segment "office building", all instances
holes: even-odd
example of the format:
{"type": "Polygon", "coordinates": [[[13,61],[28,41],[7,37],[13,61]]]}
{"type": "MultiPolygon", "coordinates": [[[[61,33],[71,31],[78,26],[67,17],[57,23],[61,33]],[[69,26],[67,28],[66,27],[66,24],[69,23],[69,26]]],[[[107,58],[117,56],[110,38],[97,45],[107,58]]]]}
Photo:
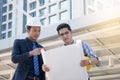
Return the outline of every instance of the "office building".
{"type": "Polygon", "coordinates": [[[120,36],[120,32],[119,34],[120,28],[119,29],[120,23],[120,9],[119,11],[120,5],[120,0],[0,0],[0,80],[6,80],[11,79],[12,76],[16,67],[17,66],[10,61],[10,57],[14,39],[19,38],[25,38],[26,36],[26,30],[25,26],[26,22],[29,17],[39,17],[40,20],[43,26],[42,28],[42,32],[40,37],[38,40],[39,43],[44,45],[48,50],[59,46],[62,45],[62,41],[59,40],[57,36],[57,32],[55,31],[56,27],[59,23],[65,22],[70,24],[72,26],[74,38],[78,40],[79,39],[84,40],[90,44],[90,45],[98,56],[99,56],[102,63],[103,64],[99,67],[95,67],[91,70],[90,74],[92,80],[118,80],[120,77],[120,70],[119,72],[120,66],[119,64],[120,60],[120,53],[119,55],[120,45],[119,47],[120,41],[119,42],[120,36]]]}

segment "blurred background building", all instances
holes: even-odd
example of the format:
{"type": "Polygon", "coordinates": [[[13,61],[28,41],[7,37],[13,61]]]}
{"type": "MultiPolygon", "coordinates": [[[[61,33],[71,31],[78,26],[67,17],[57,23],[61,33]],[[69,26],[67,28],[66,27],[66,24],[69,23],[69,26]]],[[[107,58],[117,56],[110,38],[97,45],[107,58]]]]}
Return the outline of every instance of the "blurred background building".
{"type": "Polygon", "coordinates": [[[120,78],[120,26],[120,0],[0,0],[0,80],[11,80],[11,76],[12,77],[17,64],[13,64],[11,61],[11,57],[10,57],[14,39],[19,38],[25,38],[27,34],[26,35],[25,25],[27,20],[30,16],[35,17],[39,17],[40,20],[43,26],[40,38],[38,40],[39,43],[46,47],[47,50],[57,47],[62,45],[62,41],[58,38],[56,30],[57,25],[63,22],[70,24],[73,30],[73,33],[74,39],[78,40],[80,39],[85,41],[88,42],[98,57],[100,58],[101,64],[99,67],[94,66],[90,72],[91,80],[119,80],[120,78]]]}

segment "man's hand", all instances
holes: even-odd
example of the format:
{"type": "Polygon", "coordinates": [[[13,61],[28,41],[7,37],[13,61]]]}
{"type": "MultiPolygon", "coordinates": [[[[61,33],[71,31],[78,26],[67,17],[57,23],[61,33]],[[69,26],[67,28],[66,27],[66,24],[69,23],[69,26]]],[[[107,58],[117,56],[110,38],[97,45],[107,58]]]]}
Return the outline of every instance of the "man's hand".
{"type": "Polygon", "coordinates": [[[45,72],[49,72],[50,70],[44,63],[42,66],[42,70],[45,72]]]}
{"type": "Polygon", "coordinates": [[[100,62],[99,61],[95,56],[95,58],[91,58],[86,60],[81,60],[80,65],[82,67],[89,65],[87,64],[95,65],[100,62]]]}
{"type": "Polygon", "coordinates": [[[84,67],[88,65],[89,64],[89,60],[81,60],[80,65],[82,67],[84,67]]]}
{"type": "Polygon", "coordinates": [[[37,48],[29,52],[29,55],[32,56],[36,55],[40,55],[41,51],[42,48],[37,48]]]}

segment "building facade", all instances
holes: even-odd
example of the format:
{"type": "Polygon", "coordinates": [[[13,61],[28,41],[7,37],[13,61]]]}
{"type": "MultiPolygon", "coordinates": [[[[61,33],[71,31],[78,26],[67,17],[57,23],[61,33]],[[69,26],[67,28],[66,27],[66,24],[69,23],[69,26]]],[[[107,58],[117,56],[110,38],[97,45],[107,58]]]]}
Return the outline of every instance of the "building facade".
{"type": "Polygon", "coordinates": [[[0,25],[1,25],[0,29],[0,33],[1,39],[6,39],[8,38],[17,36],[22,34],[26,32],[25,27],[26,21],[29,16],[35,17],[35,16],[39,17],[40,20],[43,26],[46,27],[50,24],[52,24],[57,23],[61,21],[65,21],[73,19],[78,18],[81,16],[87,15],[98,11],[103,10],[107,8],[118,6],[119,6],[120,2],[119,0],[110,0],[109,2],[106,0],[72,0],[20,0],[22,1],[16,0],[1,0],[0,5],[1,5],[0,10],[0,25]]]}

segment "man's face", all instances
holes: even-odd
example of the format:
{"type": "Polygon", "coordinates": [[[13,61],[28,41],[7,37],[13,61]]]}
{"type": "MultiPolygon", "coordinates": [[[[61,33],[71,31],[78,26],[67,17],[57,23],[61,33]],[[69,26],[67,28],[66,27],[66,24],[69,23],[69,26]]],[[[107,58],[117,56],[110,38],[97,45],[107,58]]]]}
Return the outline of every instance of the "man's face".
{"type": "Polygon", "coordinates": [[[64,28],[59,30],[59,34],[60,38],[64,41],[65,44],[70,44],[72,41],[72,32],[67,29],[68,28],[64,28]]]}
{"type": "Polygon", "coordinates": [[[38,36],[39,37],[41,29],[39,26],[35,26],[33,27],[32,27],[28,30],[27,28],[27,32],[30,39],[34,41],[37,40],[38,36]]]}

